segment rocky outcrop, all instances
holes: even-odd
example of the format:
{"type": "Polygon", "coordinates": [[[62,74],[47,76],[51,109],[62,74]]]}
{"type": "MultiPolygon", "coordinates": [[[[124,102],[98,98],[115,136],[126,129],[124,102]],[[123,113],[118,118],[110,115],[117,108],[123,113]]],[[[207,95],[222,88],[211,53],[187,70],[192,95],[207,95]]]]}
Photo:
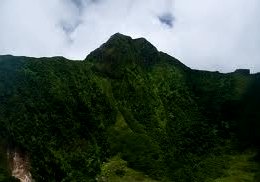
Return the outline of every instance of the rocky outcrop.
{"type": "Polygon", "coordinates": [[[12,176],[18,179],[22,182],[33,182],[32,176],[30,172],[30,168],[28,156],[24,155],[18,151],[16,150],[12,150],[14,151],[8,151],[7,153],[12,173],[12,176]]]}

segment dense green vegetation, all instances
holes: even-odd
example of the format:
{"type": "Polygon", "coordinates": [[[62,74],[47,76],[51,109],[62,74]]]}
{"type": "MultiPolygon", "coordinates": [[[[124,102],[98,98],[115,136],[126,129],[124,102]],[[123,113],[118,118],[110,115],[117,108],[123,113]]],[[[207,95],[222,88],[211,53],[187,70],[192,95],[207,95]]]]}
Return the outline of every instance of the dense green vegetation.
{"type": "Polygon", "coordinates": [[[258,94],[260,90],[260,75],[237,72],[226,74],[193,70],[187,67],[177,60],[164,53],[157,51],[155,47],[144,39],[132,39],[126,36],[116,34],[106,43],[94,51],[83,61],[71,61],[61,57],[47,58],[37,58],[5,56],[0,56],[0,137],[1,141],[0,160],[0,169],[0,181],[11,176],[4,158],[6,149],[18,148],[30,157],[32,177],[37,181],[167,181],[204,181],[220,178],[229,167],[227,156],[247,148],[256,148],[260,138],[260,98],[258,94]]]}

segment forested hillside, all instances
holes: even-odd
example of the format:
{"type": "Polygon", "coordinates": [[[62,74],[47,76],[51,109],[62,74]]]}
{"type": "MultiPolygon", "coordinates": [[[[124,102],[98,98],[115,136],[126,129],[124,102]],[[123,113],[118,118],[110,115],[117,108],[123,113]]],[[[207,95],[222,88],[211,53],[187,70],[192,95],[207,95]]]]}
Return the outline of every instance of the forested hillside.
{"type": "MultiPolygon", "coordinates": [[[[228,157],[242,152],[247,149],[257,151],[260,140],[260,74],[252,74],[239,70],[235,72],[226,74],[215,72],[192,70],[173,57],[159,51],[151,44],[143,38],[135,39],[119,34],[115,34],[107,42],[87,56],[84,61],[71,61],[61,57],[45,58],[37,58],[6,56],[0,56],[0,181],[10,181],[11,172],[5,151],[18,151],[29,158],[32,177],[37,181],[152,181],[211,181],[225,175],[224,169],[228,168],[228,157]]],[[[257,156],[253,159],[257,162],[257,156]]],[[[254,180],[257,181],[257,173],[254,180]]]]}

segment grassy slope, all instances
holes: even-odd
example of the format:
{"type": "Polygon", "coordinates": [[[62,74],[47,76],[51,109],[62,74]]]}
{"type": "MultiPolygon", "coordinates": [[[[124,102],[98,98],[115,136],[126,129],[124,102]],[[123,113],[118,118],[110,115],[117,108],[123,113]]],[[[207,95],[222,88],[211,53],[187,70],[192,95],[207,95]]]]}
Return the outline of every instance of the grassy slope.
{"type": "Polygon", "coordinates": [[[259,174],[260,176],[259,168],[259,164],[254,161],[253,158],[256,154],[256,153],[252,151],[249,151],[239,154],[227,156],[229,161],[229,165],[227,169],[225,171],[224,176],[214,180],[214,182],[258,182],[260,181],[259,174]]]}

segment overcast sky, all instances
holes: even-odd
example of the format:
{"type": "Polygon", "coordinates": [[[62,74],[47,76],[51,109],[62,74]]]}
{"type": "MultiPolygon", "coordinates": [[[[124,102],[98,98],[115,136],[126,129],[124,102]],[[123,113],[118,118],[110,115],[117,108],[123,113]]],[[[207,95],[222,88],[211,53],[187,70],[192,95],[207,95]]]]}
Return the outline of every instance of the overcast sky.
{"type": "Polygon", "coordinates": [[[225,72],[233,71],[237,68],[249,68],[256,72],[260,72],[260,0],[254,0],[137,0],[0,0],[0,54],[6,54],[32,56],[36,57],[47,56],[55,56],[60,55],[71,59],[82,60],[93,50],[98,47],[103,43],[113,34],[117,32],[132,36],[133,38],[144,37],[158,48],[158,50],[165,52],[177,58],[182,62],[191,68],[225,72]]]}

